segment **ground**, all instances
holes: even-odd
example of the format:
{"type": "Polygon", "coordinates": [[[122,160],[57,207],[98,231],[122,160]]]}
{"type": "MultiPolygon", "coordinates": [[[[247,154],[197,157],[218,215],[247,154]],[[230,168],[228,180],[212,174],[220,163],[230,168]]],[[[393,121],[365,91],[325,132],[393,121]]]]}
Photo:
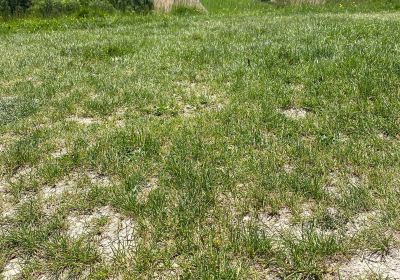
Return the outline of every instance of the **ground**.
{"type": "Polygon", "coordinates": [[[290,279],[400,279],[400,190],[400,12],[379,10],[356,12],[320,10],[258,8],[231,12],[188,13],[168,15],[118,15],[85,19],[65,18],[44,20],[24,19],[0,24],[0,272],[4,279],[69,279],[290,279]]]}

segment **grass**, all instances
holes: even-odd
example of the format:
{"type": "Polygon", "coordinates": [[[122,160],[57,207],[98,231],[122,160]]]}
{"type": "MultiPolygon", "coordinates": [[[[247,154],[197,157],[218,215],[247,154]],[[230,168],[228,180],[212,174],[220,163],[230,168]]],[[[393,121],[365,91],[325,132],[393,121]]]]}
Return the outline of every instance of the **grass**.
{"type": "Polygon", "coordinates": [[[237,2],[221,1],[204,1],[208,14],[180,13],[172,15],[116,15],[94,18],[21,19],[4,22],[0,26],[0,175],[0,266],[6,269],[14,259],[22,263],[22,278],[33,279],[43,276],[106,279],[119,276],[129,279],[262,279],[268,274],[290,279],[323,279],[336,274],[341,265],[362,252],[388,255],[398,247],[399,220],[400,107],[399,14],[393,1],[388,5],[365,3],[338,5],[282,7],[242,0],[237,2]],[[115,229],[134,223],[134,245],[125,250],[114,242],[126,238],[115,229]],[[70,233],[79,222],[71,223],[72,217],[93,222],[78,237],[70,233]],[[109,240],[114,252],[105,254],[100,240],[109,240]]]}

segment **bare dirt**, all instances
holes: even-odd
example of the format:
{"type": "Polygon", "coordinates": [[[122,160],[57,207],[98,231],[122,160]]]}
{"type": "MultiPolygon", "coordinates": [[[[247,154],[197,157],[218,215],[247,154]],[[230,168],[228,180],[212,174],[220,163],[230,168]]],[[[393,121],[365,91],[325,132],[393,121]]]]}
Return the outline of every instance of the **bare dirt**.
{"type": "Polygon", "coordinates": [[[125,254],[130,249],[134,248],[136,243],[134,234],[135,232],[135,225],[133,220],[116,212],[110,206],[107,206],[93,210],[91,214],[77,215],[72,215],[67,218],[68,227],[67,234],[72,238],[78,238],[85,235],[90,235],[94,231],[98,231],[95,237],[95,241],[102,256],[107,262],[119,253],[125,254]],[[98,223],[102,219],[106,219],[106,224],[98,226],[98,223]]]}
{"type": "Polygon", "coordinates": [[[392,249],[388,255],[384,256],[377,254],[361,254],[357,256],[352,257],[348,262],[339,267],[338,272],[337,279],[358,279],[364,279],[369,276],[372,275],[381,277],[381,279],[400,279],[400,249],[392,249]]]}
{"type": "Polygon", "coordinates": [[[307,114],[307,111],[301,108],[289,108],[291,109],[282,110],[281,113],[285,115],[287,118],[295,120],[298,120],[306,118],[307,114]]]}

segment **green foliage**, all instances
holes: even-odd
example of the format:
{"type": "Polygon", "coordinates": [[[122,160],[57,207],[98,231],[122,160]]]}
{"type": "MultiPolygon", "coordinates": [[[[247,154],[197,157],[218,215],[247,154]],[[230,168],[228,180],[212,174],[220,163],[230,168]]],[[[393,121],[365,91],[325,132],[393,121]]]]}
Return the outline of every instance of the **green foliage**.
{"type": "Polygon", "coordinates": [[[81,5],[79,1],[75,0],[33,0],[31,10],[34,13],[43,16],[52,16],[64,14],[70,14],[79,10],[81,5]]]}
{"type": "Polygon", "coordinates": [[[116,9],[124,11],[129,10],[150,10],[152,6],[152,0],[109,0],[110,2],[116,9]]]}
{"type": "Polygon", "coordinates": [[[96,15],[100,15],[106,13],[110,14],[117,10],[124,11],[150,10],[152,4],[148,1],[138,0],[33,0],[31,10],[34,14],[44,16],[54,16],[68,14],[75,14],[79,17],[84,17],[96,15]]]}
{"type": "Polygon", "coordinates": [[[172,11],[173,14],[176,15],[185,16],[201,14],[203,12],[199,10],[199,9],[187,6],[181,5],[180,6],[174,7],[172,11]]]}
{"type": "Polygon", "coordinates": [[[6,17],[10,15],[11,13],[11,8],[10,8],[8,0],[0,0],[0,16],[2,16],[6,17]]]}
{"type": "Polygon", "coordinates": [[[116,10],[125,11],[147,11],[151,9],[152,5],[152,0],[0,0],[0,16],[22,15],[27,13],[27,12],[37,16],[41,16],[45,17],[62,15],[75,14],[79,17],[85,17],[89,15],[97,15],[105,13],[111,13],[116,10]]]}
{"type": "Polygon", "coordinates": [[[20,15],[24,13],[31,5],[31,0],[0,0],[0,15],[6,16],[11,15],[20,15]]]}

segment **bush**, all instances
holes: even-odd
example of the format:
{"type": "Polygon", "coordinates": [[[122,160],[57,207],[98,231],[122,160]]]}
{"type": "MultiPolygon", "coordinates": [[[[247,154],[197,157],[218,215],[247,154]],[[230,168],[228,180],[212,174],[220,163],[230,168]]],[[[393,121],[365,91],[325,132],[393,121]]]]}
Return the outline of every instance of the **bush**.
{"type": "Polygon", "coordinates": [[[2,16],[17,15],[23,14],[31,5],[31,1],[29,0],[0,0],[0,13],[2,16]]]}
{"type": "Polygon", "coordinates": [[[272,1],[269,2],[271,2],[280,5],[299,5],[308,4],[312,5],[325,4],[326,1],[324,0],[276,0],[272,1]]]}
{"type": "Polygon", "coordinates": [[[0,0],[0,16],[6,17],[10,15],[11,14],[11,10],[9,4],[7,0],[0,0]]]}
{"type": "Polygon", "coordinates": [[[113,6],[115,8],[119,10],[125,11],[128,10],[150,10],[152,7],[152,0],[110,0],[110,2],[113,6]]]}
{"type": "Polygon", "coordinates": [[[43,16],[52,16],[64,14],[70,14],[79,10],[80,9],[80,5],[79,1],[75,0],[34,0],[31,7],[31,11],[35,14],[43,16]]]}
{"type": "Polygon", "coordinates": [[[77,17],[81,18],[93,16],[102,16],[107,13],[109,14],[114,12],[115,10],[111,3],[105,0],[94,0],[96,1],[91,1],[82,5],[80,9],[76,14],[77,17]]]}
{"type": "Polygon", "coordinates": [[[95,14],[108,13],[112,12],[116,9],[124,11],[131,11],[150,10],[152,7],[152,0],[0,0],[0,16],[6,17],[12,15],[20,15],[29,12],[35,15],[46,16],[56,16],[66,14],[76,14],[80,16],[85,16],[95,14]]]}
{"type": "Polygon", "coordinates": [[[89,1],[89,2],[87,5],[88,9],[92,11],[100,12],[104,12],[111,13],[115,11],[115,9],[114,7],[109,1],[105,0],[97,0],[93,1],[89,1]]]}
{"type": "Polygon", "coordinates": [[[115,11],[115,9],[109,1],[105,0],[94,0],[90,1],[74,0],[35,0],[32,4],[31,10],[33,14],[44,16],[55,16],[65,14],[76,14],[80,17],[85,17],[89,15],[99,15],[105,13],[111,13],[115,11]]]}

